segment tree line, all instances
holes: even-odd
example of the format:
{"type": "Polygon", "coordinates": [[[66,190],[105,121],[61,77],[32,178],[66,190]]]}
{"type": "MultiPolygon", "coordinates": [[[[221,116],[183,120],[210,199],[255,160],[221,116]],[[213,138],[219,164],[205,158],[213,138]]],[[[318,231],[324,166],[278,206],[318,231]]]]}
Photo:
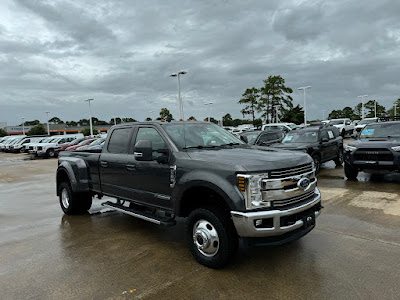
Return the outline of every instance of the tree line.
{"type": "MultiPolygon", "coordinates": [[[[329,119],[348,118],[352,120],[362,119],[362,103],[358,103],[354,109],[348,106],[338,110],[333,110],[329,113],[328,117],[329,119]]],[[[387,108],[380,104],[379,105],[379,101],[376,101],[376,117],[391,116],[395,116],[394,105],[389,109],[385,109],[387,108]]],[[[364,105],[364,114],[366,118],[370,118],[375,117],[375,100],[368,100],[364,105]]],[[[399,115],[400,113],[400,98],[395,101],[397,108],[396,114],[399,115]]]]}
{"type": "Polygon", "coordinates": [[[243,117],[246,115],[250,115],[252,119],[252,122],[255,126],[259,121],[256,122],[255,113],[261,113],[261,117],[266,123],[279,122],[292,122],[298,124],[302,123],[304,119],[304,113],[303,108],[298,105],[294,108],[292,95],[293,89],[285,85],[285,80],[279,75],[274,76],[270,76],[266,79],[262,81],[263,83],[261,87],[257,88],[255,87],[247,88],[238,103],[244,105],[244,107],[241,111],[243,117]]]}

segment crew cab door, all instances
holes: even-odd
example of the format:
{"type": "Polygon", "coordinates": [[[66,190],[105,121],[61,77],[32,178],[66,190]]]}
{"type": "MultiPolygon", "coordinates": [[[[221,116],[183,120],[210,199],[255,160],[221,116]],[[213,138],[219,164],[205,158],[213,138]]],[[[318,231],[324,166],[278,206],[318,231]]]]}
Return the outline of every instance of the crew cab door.
{"type": "Polygon", "coordinates": [[[333,133],[331,130],[322,130],[321,132],[320,139],[321,151],[321,155],[322,161],[330,159],[336,155],[338,150],[338,146],[333,133]]]}
{"type": "Polygon", "coordinates": [[[127,157],[133,129],[131,125],[126,127],[119,127],[113,130],[104,147],[99,159],[99,164],[101,188],[102,192],[108,195],[114,196],[118,198],[128,198],[129,194],[126,189],[124,177],[126,174],[127,157]]]}
{"type": "Polygon", "coordinates": [[[136,128],[136,132],[132,140],[131,147],[127,159],[127,163],[125,171],[125,181],[126,186],[130,191],[130,199],[149,205],[166,209],[172,209],[170,179],[170,168],[169,161],[171,153],[169,146],[163,136],[155,127],[143,125],[136,128]],[[140,161],[136,156],[141,154],[135,153],[135,146],[140,141],[150,141],[152,145],[153,156],[153,160],[149,161],[140,161]],[[157,157],[162,157],[163,163],[157,161],[157,157]]]}

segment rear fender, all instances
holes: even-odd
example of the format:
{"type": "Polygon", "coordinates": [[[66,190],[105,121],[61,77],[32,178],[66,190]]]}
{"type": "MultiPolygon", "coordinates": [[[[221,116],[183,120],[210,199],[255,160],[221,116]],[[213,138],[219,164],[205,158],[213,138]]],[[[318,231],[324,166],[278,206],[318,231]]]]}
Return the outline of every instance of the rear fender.
{"type": "Polygon", "coordinates": [[[69,157],[67,161],[62,161],[59,165],[57,172],[57,195],[58,193],[58,188],[59,184],[67,178],[73,192],[89,192],[90,190],[88,171],[88,168],[85,161],[82,159],[69,157]]]}

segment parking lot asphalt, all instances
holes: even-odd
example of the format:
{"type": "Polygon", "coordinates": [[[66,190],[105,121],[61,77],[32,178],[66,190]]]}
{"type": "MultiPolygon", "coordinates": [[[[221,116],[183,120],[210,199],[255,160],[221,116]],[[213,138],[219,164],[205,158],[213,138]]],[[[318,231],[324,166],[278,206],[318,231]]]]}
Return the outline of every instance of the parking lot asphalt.
{"type": "Polygon", "coordinates": [[[400,174],[373,176],[361,173],[358,181],[346,181],[342,167],[335,167],[333,163],[324,164],[318,177],[325,208],[318,219],[316,228],[301,240],[284,246],[269,248],[241,249],[232,263],[222,270],[212,270],[198,264],[192,257],[185,244],[183,226],[185,220],[178,220],[177,227],[161,227],[114,211],[104,210],[96,200],[89,214],[80,216],[67,216],[62,214],[55,192],[56,159],[25,160],[25,155],[0,153],[0,290],[2,299],[276,299],[400,299],[400,174]]]}

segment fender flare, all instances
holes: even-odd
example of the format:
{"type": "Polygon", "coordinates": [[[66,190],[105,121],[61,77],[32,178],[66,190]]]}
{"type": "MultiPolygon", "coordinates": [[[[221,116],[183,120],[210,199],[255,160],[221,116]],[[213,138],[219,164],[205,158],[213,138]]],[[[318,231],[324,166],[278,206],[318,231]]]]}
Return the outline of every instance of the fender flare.
{"type": "Polygon", "coordinates": [[[56,173],[56,182],[57,196],[58,194],[58,187],[60,183],[58,179],[61,172],[64,172],[67,176],[69,180],[69,183],[73,192],[89,192],[90,190],[89,181],[87,175],[87,168],[86,164],[83,160],[79,159],[74,162],[74,167],[70,161],[63,161],[59,166],[56,173]],[[86,172],[86,177],[85,175],[86,172]]]}

